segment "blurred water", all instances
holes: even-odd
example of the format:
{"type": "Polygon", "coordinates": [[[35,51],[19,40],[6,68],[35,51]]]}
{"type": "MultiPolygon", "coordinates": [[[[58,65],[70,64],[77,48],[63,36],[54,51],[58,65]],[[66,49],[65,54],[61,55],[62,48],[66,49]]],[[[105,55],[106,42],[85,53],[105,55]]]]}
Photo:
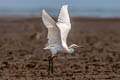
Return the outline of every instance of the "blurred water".
{"type": "Polygon", "coordinates": [[[100,17],[120,17],[120,0],[0,0],[0,16],[41,16],[41,11],[43,8],[47,10],[49,14],[54,15],[52,16],[57,16],[59,12],[60,7],[64,4],[68,4],[69,6],[69,11],[71,16],[87,16],[91,17],[92,16],[97,17],[95,16],[100,17]]]}

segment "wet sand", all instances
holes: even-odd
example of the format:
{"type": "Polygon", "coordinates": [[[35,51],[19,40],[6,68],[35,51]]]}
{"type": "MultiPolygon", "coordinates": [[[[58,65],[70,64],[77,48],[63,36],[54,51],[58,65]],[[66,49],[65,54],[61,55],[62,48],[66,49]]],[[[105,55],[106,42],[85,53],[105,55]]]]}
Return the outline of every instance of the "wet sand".
{"type": "Polygon", "coordinates": [[[76,50],[73,55],[62,53],[57,53],[58,57],[54,59],[54,74],[49,76],[47,71],[48,65],[48,56],[50,56],[51,55],[49,51],[45,50],[43,50],[44,46],[47,41],[46,37],[47,35],[47,30],[42,22],[40,17],[36,18],[29,18],[1,17],[0,20],[0,80],[120,80],[120,19],[112,19],[84,18],[71,18],[72,25],[72,29],[69,36],[68,41],[69,45],[73,43],[74,43],[85,46],[81,49],[76,49],[76,50]]]}

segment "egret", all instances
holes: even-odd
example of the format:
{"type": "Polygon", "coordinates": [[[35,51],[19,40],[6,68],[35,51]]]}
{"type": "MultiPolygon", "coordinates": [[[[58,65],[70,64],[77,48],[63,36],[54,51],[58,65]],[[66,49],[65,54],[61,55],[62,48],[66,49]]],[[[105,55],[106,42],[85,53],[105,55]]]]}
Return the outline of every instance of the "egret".
{"type": "Polygon", "coordinates": [[[71,29],[70,17],[69,16],[68,9],[68,5],[63,5],[61,9],[60,8],[60,13],[58,17],[58,21],[56,22],[52,19],[44,9],[42,11],[42,20],[44,24],[48,30],[48,36],[47,34],[48,42],[45,48],[43,49],[49,49],[52,54],[53,55],[48,57],[49,63],[48,71],[50,72],[50,70],[52,74],[53,72],[53,59],[55,56],[57,52],[73,53],[75,48],[80,48],[83,46],[79,46],[75,44],[73,44],[68,47],[67,42],[67,38],[68,34],[71,29]]]}

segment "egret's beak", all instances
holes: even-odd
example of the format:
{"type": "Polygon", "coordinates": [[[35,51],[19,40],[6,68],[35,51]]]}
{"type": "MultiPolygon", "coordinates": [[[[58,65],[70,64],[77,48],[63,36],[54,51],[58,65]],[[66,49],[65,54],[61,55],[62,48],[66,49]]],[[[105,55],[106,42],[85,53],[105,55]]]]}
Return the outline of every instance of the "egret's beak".
{"type": "Polygon", "coordinates": [[[77,46],[77,48],[83,48],[83,46],[77,46]]]}

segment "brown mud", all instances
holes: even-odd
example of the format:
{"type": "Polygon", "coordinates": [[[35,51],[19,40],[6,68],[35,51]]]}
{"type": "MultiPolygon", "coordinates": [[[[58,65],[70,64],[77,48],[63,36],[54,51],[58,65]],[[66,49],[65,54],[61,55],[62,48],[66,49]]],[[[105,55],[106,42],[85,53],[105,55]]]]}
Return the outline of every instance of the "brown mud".
{"type": "Polygon", "coordinates": [[[84,46],[84,48],[80,49],[76,49],[75,53],[73,55],[61,53],[58,53],[58,57],[54,59],[54,74],[50,75],[49,76],[47,71],[48,67],[48,56],[50,56],[50,52],[46,50],[43,50],[44,46],[47,41],[46,37],[47,35],[47,31],[43,24],[41,20],[41,18],[13,18],[15,17],[6,18],[2,17],[0,20],[0,80],[120,80],[120,19],[108,19],[86,18],[73,18],[71,19],[72,25],[72,29],[69,36],[68,41],[69,46],[70,44],[75,43],[84,46]]]}

